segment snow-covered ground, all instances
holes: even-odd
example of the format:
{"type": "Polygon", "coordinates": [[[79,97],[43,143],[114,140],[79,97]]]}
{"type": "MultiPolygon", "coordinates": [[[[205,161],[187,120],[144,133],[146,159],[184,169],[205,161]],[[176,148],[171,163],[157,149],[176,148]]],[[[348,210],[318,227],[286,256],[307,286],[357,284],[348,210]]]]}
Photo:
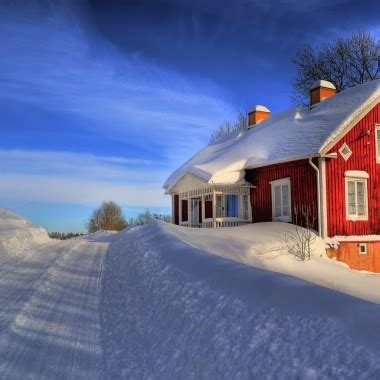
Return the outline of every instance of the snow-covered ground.
{"type": "Polygon", "coordinates": [[[31,252],[41,244],[47,243],[50,239],[47,233],[43,228],[34,226],[28,221],[9,210],[4,208],[0,208],[0,265],[6,261],[15,259],[31,252]]]}
{"type": "MultiPolygon", "coordinates": [[[[40,241],[28,254],[16,255],[17,259],[4,261],[0,268],[0,378],[243,378],[299,378],[303,379],[330,378],[375,379],[380,377],[380,305],[341,293],[304,280],[276,272],[285,271],[299,277],[302,269],[311,273],[319,268],[327,277],[337,273],[341,285],[352,281],[365,290],[358,278],[379,290],[378,276],[349,271],[342,265],[317,256],[307,263],[301,263],[283,253],[277,227],[262,225],[237,228],[214,230],[193,230],[155,222],[147,226],[127,229],[119,233],[100,233],[66,241],[40,241]]],[[[317,283],[323,277],[322,273],[309,280],[317,283]]],[[[368,291],[365,298],[372,298],[376,292],[368,291]]],[[[19,243],[23,252],[28,252],[27,245],[19,243]]]]}

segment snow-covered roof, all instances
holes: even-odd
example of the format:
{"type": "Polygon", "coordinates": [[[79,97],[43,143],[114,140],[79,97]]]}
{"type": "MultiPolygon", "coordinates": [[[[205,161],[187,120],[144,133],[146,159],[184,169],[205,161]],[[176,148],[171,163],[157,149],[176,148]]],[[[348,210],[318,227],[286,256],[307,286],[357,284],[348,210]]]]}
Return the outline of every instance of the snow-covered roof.
{"type": "Polygon", "coordinates": [[[235,132],[210,144],[196,154],[171,174],[164,184],[164,188],[168,191],[185,175],[191,173],[209,183],[224,183],[233,184],[241,182],[244,177],[244,169],[268,165],[281,162],[304,158],[321,153],[331,143],[373,104],[380,99],[380,80],[375,80],[343,91],[311,107],[296,109],[289,109],[275,114],[249,130],[235,132]]]}

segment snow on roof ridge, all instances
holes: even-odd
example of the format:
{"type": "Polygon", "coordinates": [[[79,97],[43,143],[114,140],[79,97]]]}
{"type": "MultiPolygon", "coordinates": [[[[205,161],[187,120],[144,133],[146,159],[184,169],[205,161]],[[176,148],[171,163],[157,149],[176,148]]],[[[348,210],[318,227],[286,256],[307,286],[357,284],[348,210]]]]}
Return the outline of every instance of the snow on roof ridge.
{"type": "Polygon", "coordinates": [[[323,87],[332,89],[336,89],[335,85],[332,83],[326,80],[318,80],[314,82],[310,89],[311,90],[312,90],[319,87],[323,87]]]}

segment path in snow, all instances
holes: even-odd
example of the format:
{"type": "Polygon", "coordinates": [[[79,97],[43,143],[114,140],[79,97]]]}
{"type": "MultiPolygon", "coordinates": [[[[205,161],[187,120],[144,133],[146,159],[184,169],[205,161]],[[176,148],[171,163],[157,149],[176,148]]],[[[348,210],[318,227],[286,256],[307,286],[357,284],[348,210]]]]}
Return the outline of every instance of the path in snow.
{"type": "Polygon", "coordinates": [[[51,242],[36,249],[35,253],[0,267],[0,378],[30,378],[34,379],[49,378],[103,378],[102,352],[100,342],[100,328],[98,307],[100,299],[102,266],[108,243],[91,241],[84,239],[74,239],[64,242],[51,242]]]}

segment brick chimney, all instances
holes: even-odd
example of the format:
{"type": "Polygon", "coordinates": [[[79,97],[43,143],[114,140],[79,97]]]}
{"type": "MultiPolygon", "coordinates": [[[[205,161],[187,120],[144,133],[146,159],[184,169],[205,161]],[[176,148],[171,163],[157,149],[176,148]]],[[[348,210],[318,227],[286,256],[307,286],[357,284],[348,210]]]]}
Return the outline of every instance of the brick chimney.
{"type": "Polygon", "coordinates": [[[317,80],[313,85],[310,90],[310,104],[311,106],[320,102],[321,101],[325,100],[327,98],[336,94],[336,87],[331,82],[323,80],[317,80]]]}
{"type": "Polygon", "coordinates": [[[253,107],[253,108],[248,114],[248,128],[250,128],[262,121],[266,119],[270,116],[270,112],[265,106],[259,105],[257,105],[253,107]]]}

